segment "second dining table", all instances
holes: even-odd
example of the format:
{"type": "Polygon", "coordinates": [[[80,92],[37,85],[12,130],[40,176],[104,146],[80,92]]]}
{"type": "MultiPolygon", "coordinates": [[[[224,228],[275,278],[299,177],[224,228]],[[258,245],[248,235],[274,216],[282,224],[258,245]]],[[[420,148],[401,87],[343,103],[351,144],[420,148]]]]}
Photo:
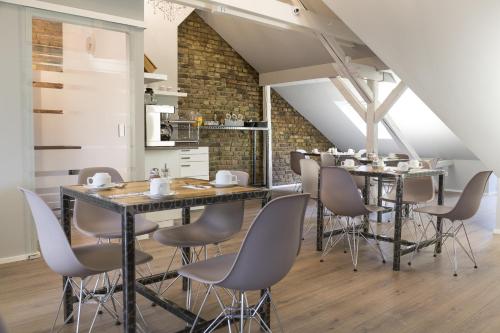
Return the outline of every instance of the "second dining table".
{"type": "MultiPolygon", "coordinates": [[[[115,291],[123,291],[123,332],[131,333],[136,331],[136,292],[168,311],[189,324],[194,321],[196,314],[168,299],[158,296],[156,292],[147,286],[160,281],[164,276],[164,272],[136,279],[135,272],[135,252],[134,221],[136,215],[152,212],[175,209],[182,209],[182,224],[190,224],[190,207],[218,204],[231,201],[260,200],[264,206],[270,199],[270,189],[263,187],[237,186],[225,188],[216,188],[209,185],[208,181],[189,178],[172,179],[171,189],[174,193],[161,199],[152,199],[143,194],[149,190],[149,181],[127,182],[122,187],[99,191],[90,191],[81,185],[67,186],[61,186],[61,216],[63,228],[68,239],[71,244],[71,230],[72,208],[74,199],[81,200],[102,208],[112,211],[121,215],[122,240],[122,258],[123,284],[118,286],[115,291]]],[[[68,287],[64,297],[64,314],[66,319],[72,316],[73,310],[73,304],[78,301],[72,294],[72,290],[68,287]]],[[[200,318],[194,332],[200,332],[207,328],[213,320],[200,318]]],[[[265,304],[261,314],[268,325],[270,321],[270,304],[265,304]]],[[[175,270],[166,274],[167,278],[171,279],[179,276],[175,270]]],[[[187,259],[191,248],[183,248],[187,259]]],[[[63,277],[63,285],[66,281],[68,277],[63,277]]]]}
{"type": "MultiPolygon", "coordinates": [[[[380,241],[393,243],[393,271],[399,271],[401,256],[411,253],[417,249],[423,248],[434,244],[436,253],[441,253],[441,238],[437,235],[418,244],[414,242],[402,239],[403,203],[403,188],[405,179],[413,177],[421,177],[438,176],[438,205],[443,205],[444,199],[444,181],[445,171],[441,169],[413,169],[403,172],[394,167],[377,168],[370,165],[364,165],[353,168],[348,168],[349,173],[354,176],[365,176],[365,181],[364,198],[365,204],[369,204],[371,182],[371,178],[378,178],[378,193],[377,204],[381,207],[381,192],[383,179],[392,179],[396,188],[396,200],[394,208],[395,213],[394,226],[394,233],[392,237],[381,235],[375,235],[368,232],[368,230],[364,230],[363,233],[366,238],[376,238],[380,241]]],[[[342,232],[342,230],[333,230],[326,232],[324,230],[324,208],[320,198],[317,199],[317,237],[316,242],[317,251],[323,251],[323,239],[329,237],[332,233],[336,234],[342,232]]],[[[442,231],[442,223],[441,218],[438,218],[436,223],[439,235],[442,231]]],[[[321,192],[321,182],[318,181],[319,194],[321,192]]]]}

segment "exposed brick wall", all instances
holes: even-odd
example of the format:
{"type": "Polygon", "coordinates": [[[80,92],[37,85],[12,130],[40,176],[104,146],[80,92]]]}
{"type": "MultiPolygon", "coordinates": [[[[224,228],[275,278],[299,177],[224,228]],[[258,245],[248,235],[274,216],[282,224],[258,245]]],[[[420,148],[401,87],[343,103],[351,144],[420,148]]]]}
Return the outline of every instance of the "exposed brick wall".
{"type": "MultiPolygon", "coordinates": [[[[246,120],[262,120],[262,89],[258,84],[258,73],[226,42],[194,12],[178,27],[178,83],[180,90],[188,93],[188,97],[179,99],[179,112],[182,117],[189,117],[193,113],[209,120],[214,119],[214,114],[219,121],[227,113],[243,114],[246,120]]],[[[316,148],[324,149],[331,145],[327,139],[275,92],[273,92],[272,101],[273,141],[273,183],[278,184],[290,183],[292,179],[289,163],[289,152],[297,148],[311,149],[316,148]]],[[[210,176],[214,177],[216,171],[220,169],[239,169],[251,173],[252,139],[250,133],[241,131],[202,130],[200,144],[210,146],[210,176]]],[[[258,133],[257,154],[257,180],[262,182],[262,136],[258,133]]]]}
{"type": "Polygon", "coordinates": [[[296,180],[290,168],[290,152],[300,148],[309,151],[316,148],[321,151],[325,151],[332,146],[328,139],[322,135],[319,131],[276,92],[272,90],[272,113],[273,147],[273,185],[289,184],[296,180]]]}

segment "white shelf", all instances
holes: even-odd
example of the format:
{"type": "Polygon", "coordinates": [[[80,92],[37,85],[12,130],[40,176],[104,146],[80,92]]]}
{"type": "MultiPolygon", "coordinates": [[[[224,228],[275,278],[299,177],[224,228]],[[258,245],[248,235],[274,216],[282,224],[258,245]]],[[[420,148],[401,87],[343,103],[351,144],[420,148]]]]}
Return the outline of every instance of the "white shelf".
{"type": "Polygon", "coordinates": [[[147,84],[148,84],[156,82],[166,81],[168,80],[168,76],[166,74],[148,73],[144,73],[144,83],[147,84]]]}
{"type": "Polygon", "coordinates": [[[166,96],[183,97],[187,97],[187,93],[171,91],[169,91],[155,90],[154,93],[155,95],[166,96]]]}

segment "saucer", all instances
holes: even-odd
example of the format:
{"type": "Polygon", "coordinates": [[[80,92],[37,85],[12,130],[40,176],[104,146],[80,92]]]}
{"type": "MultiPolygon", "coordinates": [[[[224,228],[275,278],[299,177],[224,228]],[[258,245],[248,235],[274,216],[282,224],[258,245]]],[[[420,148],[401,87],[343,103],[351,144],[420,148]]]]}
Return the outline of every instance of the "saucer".
{"type": "Polygon", "coordinates": [[[219,184],[214,181],[210,181],[209,184],[217,188],[224,188],[236,186],[239,184],[236,182],[231,183],[227,184],[219,184]]]}
{"type": "Polygon", "coordinates": [[[108,184],[99,186],[95,186],[91,184],[89,184],[83,185],[84,188],[92,191],[105,190],[106,190],[121,186],[117,183],[110,183],[108,184]]]}
{"type": "Polygon", "coordinates": [[[342,166],[341,167],[348,170],[353,170],[357,168],[357,167],[356,165],[352,166],[344,166],[346,165],[342,166]]]}
{"type": "Polygon", "coordinates": [[[145,191],[147,192],[143,192],[143,194],[151,199],[155,199],[154,200],[158,199],[162,199],[175,195],[175,192],[172,191],[168,194],[163,195],[161,194],[153,195],[149,192],[151,191],[145,191]]]}

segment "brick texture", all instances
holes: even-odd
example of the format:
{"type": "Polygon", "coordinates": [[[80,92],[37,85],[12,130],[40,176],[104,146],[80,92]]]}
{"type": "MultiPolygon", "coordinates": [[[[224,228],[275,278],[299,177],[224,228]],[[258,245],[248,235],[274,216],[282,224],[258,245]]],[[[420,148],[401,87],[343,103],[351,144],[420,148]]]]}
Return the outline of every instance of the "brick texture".
{"type": "MultiPolygon", "coordinates": [[[[224,118],[227,113],[242,114],[246,120],[262,120],[262,89],[258,84],[258,73],[226,42],[194,12],[178,27],[178,83],[180,90],[188,93],[188,97],[179,99],[179,112],[181,117],[190,118],[193,114],[209,120],[224,118]]],[[[330,142],[273,90],[272,97],[273,144],[273,184],[290,184],[293,180],[289,164],[289,152],[298,148],[307,149],[317,148],[325,149],[331,146],[330,142]]],[[[214,177],[216,171],[222,169],[236,169],[251,172],[252,154],[252,133],[242,131],[202,130],[200,144],[210,146],[210,177],[214,177]]],[[[257,132],[257,182],[263,182],[262,163],[262,134],[257,132]]]]}
{"type": "Polygon", "coordinates": [[[32,19],[32,34],[33,54],[32,52],[33,69],[42,70],[55,71],[59,72],[62,71],[63,57],[62,58],[63,35],[63,26],[61,22],[55,22],[47,20],[37,19],[32,19]]]}

